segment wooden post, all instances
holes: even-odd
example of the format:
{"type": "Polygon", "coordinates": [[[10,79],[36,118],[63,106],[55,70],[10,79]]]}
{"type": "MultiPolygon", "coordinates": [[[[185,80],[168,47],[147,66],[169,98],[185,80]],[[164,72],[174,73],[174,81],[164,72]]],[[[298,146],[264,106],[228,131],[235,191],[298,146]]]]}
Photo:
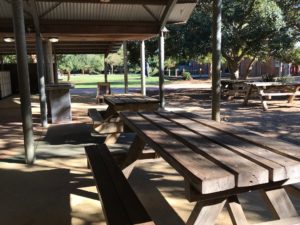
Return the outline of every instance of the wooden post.
{"type": "Polygon", "coordinates": [[[26,163],[29,164],[33,164],[35,159],[34,140],[32,119],[31,102],[30,96],[29,73],[27,61],[27,54],[25,34],[24,14],[23,9],[23,0],[11,0],[12,7],[13,19],[13,23],[15,38],[15,44],[17,59],[18,79],[20,92],[21,108],[22,122],[24,138],[25,155],[26,163]]]}
{"type": "Polygon", "coordinates": [[[55,67],[53,69],[54,73],[53,71],[54,83],[57,84],[58,84],[58,70],[57,72],[58,68],[57,61],[57,56],[55,52],[54,51],[53,57],[54,55],[54,62],[53,66],[55,67]]]}
{"type": "Polygon", "coordinates": [[[141,41],[141,47],[140,51],[141,57],[141,94],[145,96],[146,94],[146,90],[145,73],[145,68],[146,64],[145,59],[145,42],[143,41],[141,41]]]}
{"type": "Polygon", "coordinates": [[[124,92],[127,93],[128,93],[128,64],[127,49],[127,42],[125,41],[123,42],[123,46],[124,62],[124,86],[125,84],[124,88],[124,92]]]}
{"type": "Polygon", "coordinates": [[[108,55],[109,54],[105,54],[104,57],[104,80],[106,84],[108,81],[108,65],[106,61],[106,59],[108,55]]]}
{"type": "Polygon", "coordinates": [[[163,110],[165,106],[164,83],[164,35],[163,31],[160,32],[159,47],[159,94],[160,106],[163,110]]]}
{"type": "Polygon", "coordinates": [[[54,83],[53,65],[52,45],[53,44],[49,41],[45,41],[47,42],[43,42],[44,55],[45,59],[46,73],[46,83],[49,84],[54,83]]]}
{"type": "Polygon", "coordinates": [[[219,122],[221,121],[220,109],[221,89],[221,81],[220,83],[221,77],[220,78],[221,70],[221,8],[222,0],[213,0],[213,23],[212,32],[213,38],[212,42],[213,46],[212,63],[212,119],[219,122]]]}

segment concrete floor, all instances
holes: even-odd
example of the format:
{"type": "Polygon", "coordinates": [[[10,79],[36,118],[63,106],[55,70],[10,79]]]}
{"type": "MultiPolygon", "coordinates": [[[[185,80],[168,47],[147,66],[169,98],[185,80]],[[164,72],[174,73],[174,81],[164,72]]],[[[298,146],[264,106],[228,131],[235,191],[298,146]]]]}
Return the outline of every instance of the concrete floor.
{"type": "MultiPolygon", "coordinates": [[[[47,130],[40,127],[38,118],[39,108],[37,95],[32,97],[32,107],[33,111],[37,158],[35,165],[31,167],[24,164],[22,133],[19,106],[19,99],[15,96],[0,101],[0,176],[1,180],[0,191],[0,225],[88,225],[105,224],[94,182],[89,171],[86,167],[86,158],[84,154],[84,145],[102,142],[103,138],[90,135],[91,128],[89,119],[86,115],[87,109],[91,107],[105,108],[105,105],[95,105],[94,95],[73,94],[72,99],[73,122],[69,124],[52,125],[47,130]]],[[[184,224],[188,217],[194,205],[185,200],[182,177],[160,158],[155,160],[145,160],[139,163],[130,176],[129,180],[151,216],[158,225],[175,225],[184,224]]],[[[257,192],[253,192],[238,196],[250,223],[254,223],[271,219],[271,215],[257,192]]],[[[196,99],[191,95],[179,93],[168,97],[168,107],[176,110],[180,106],[191,111],[196,109],[204,115],[208,114],[207,106],[209,99],[205,94],[203,98],[196,99]],[[190,100],[195,99],[196,103],[190,100]]],[[[263,118],[263,113],[258,110],[259,106],[248,108],[246,125],[243,125],[242,117],[246,114],[246,109],[234,108],[238,101],[230,103],[232,108],[225,104],[227,119],[237,125],[250,126],[263,118]],[[238,114],[233,113],[238,109],[238,114]]],[[[288,116],[290,114],[276,107],[268,112],[268,123],[272,123],[272,117],[274,121],[274,134],[280,134],[276,118],[276,114],[288,116]]],[[[295,133],[299,134],[298,120],[294,121],[285,120],[281,129],[290,131],[291,127],[295,133]]],[[[216,224],[223,225],[231,224],[227,210],[225,208],[220,215],[216,224]]],[[[295,111],[294,119],[299,113],[299,107],[295,105],[289,109],[295,111]]],[[[300,204],[297,199],[293,199],[298,210],[300,211],[300,204]]],[[[268,131],[272,134],[272,126],[267,126],[268,131]]]]}

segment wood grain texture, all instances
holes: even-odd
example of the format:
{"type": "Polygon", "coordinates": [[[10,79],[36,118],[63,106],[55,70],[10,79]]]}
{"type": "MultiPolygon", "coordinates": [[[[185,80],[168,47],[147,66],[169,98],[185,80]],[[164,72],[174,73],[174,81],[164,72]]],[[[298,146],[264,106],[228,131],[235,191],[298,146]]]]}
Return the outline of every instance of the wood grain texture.
{"type": "MultiPolygon", "coordinates": [[[[175,123],[160,116],[155,114],[145,113],[140,114],[156,125],[176,139],[180,141],[190,148],[195,152],[200,154],[209,159],[215,163],[219,166],[229,171],[235,175],[236,179],[236,185],[239,187],[256,185],[266,183],[269,181],[269,177],[268,170],[237,154],[225,148],[220,145],[216,144],[208,139],[183,127],[179,126],[175,123]]],[[[183,119],[188,122],[191,120],[183,119]]],[[[167,115],[170,116],[170,113],[167,115]]],[[[204,132],[203,130],[199,130],[204,132]]]]}
{"type": "Polygon", "coordinates": [[[214,163],[199,154],[196,153],[186,146],[160,129],[156,126],[152,124],[136,113],[121,113],[120,115],[123,121],[147,143],[165,159],[169,163],[183,176],[192,183],[194,184],[195,188],[203,194],[216,192],[233,188],[235,185],[234,175],[218,166],[214,163]]]}
{"type": "Polygon", "coordinates": [[[271,209],[273,214],[276,219],[281,219],[298,216],[298,214],[289,197],[284,188],[277,188],[279,189],[269,190],[262,190],[261,193],[270,209],[271,209]]]}
{"type": "Polygon", "coordinates": [[[292,217],[290,218],[289,218],[278,220],[266,222],[255,224],[253,225],[299,225],[300,223],[300,217],[292,217]]]}
{"type": "Polygon", "coordinates": [[[220,199],[222,200],[218,200],[211,202],[209,202],[205,204],[198,202],[195,206],[186,224],[189,225],[214,225],[217,217],[220,213],[224,206],[226,202],[226,199],[220,199]]]}
{"type": "MultiPolygon", "coordinates": [[[[243,157],[267,169],[270,173],[270,181],[278,181],[290,178],[296,178],[300,176],[299,172],[296,172],[300,170],[300,162],[290,158],[284,156],[268,149],[258,146],[253,143],[250,143],[238,137],[232,135],[232,133],[227,133],[222,130],[216,129],[213,122],[212,123],[205,121],[207,123],[197,123],[193,120],[188,119],[179,115],[172,113],[158,113],[160,114],[182,126],[183,126],[214,142],[234,152],[235,155],[243,157]],[[211,123],[210,127],[206,124],[211,123]]],[[[222,125],[218,125],[219,128],[222,125]]]]}
{"type": "Polygon", "coordinates": [[[229,197],[227,204],[227,208],[231,219],[233,223],[233,225],[249,225],[249,224],[246,218],[243,210],[236,195],[229,197]]]}

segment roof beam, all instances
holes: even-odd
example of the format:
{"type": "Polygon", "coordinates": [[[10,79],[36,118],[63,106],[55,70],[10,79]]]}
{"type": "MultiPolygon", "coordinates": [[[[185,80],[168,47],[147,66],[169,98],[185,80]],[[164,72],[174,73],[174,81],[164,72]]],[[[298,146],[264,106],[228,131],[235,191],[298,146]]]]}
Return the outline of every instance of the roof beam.
{"type": "Polygon", "coordinates": [[[163,13],[162,17],[160,21],[160,30],[164,30],[163,29],[166,25],[170,15],[177,2],[177,0],[168,0],[168,2],[163,13]]]}
{"type": "MultiPolygon", "coordinates": [[[[40,20],[40,28],[43,35],[47,33],[60,34],[121,34],[157,34],[159,31],[159,26],[157,22],[145,22],[123,21],[101,21],[101,23],[98,21],[92,21],[62,20],[58,21],[54,20],[40,20]]],[[[0,33],[13,33],[12,26],[11,27],[12,21],[10,20],[2,20],[0,23],[0,33]]],[[[34,30],[34,26],[32,26],[32,21],[26,21],[26,28],[33,32],[34,30]]]]}

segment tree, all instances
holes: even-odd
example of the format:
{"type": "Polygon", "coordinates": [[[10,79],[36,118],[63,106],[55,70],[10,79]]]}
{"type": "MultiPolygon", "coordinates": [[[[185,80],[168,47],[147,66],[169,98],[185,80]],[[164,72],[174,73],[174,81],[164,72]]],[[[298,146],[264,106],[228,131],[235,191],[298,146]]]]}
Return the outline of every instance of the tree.
{"type": "Polygon", "coordinates": [[[73,55],[61,55],[58,59],[58,68],[64,72],[66,72],[68,75],[68,81],[70,81],[70,77],[71,71],[76,67],[74,66],[75,56],[73,55]]]}
{"type": "Polygon", "coordinates": [[[117,53],[109,54],[107,58],[106,57],[106,62],[110,65],[112,69],[112,74],[114,71],[113,67],[115,66],[119,66],[123,65],[124,59],[123,52],[123,48],[121,48],[117,53]]]}
{"type": "Polygon", "coordinates": [[[222,48],[222,55],[226,58],[231,76],[234,80],[239,78],[239,67],[241,62],[245,56],[250,56],[253,58],[270,53],[270,45],[274,50],[283,48],[282,43],[286,42],[285,38],[287,30],[285,29],[286,25],[281,8],[277,5],[275,1],[269,0],[249,0],[235,1],[225,0],[224,3],[223,13],[222,48]],[[279,45],[271,44],[276,37],[279,45]]]}

